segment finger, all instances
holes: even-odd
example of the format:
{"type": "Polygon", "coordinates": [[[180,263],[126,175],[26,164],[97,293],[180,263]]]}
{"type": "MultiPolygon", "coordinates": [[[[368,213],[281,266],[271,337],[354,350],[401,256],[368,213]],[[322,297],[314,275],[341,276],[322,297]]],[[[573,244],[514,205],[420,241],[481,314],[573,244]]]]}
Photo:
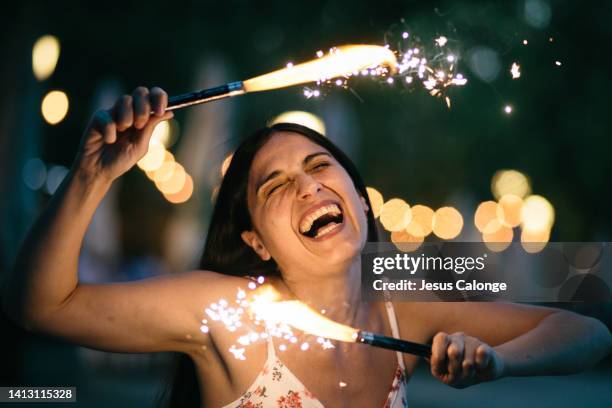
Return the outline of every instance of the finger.
{"type": "Polygon", "coordinates": [[[168,96],[166,92],[162,89],[158,87],[153,87],[150,92],[149,98],[153,112],[158,116],[162,116],[163,115],[168,103],[168,96]]]}
{"type": "Polygon", "coordinates": [[[475,356],[477,347],[482,343],[477,340],[469,340],[465,342],[464,351],[464,355],[462,365],[462,379],[468,379],[474,377],[475,366],[475,356]]]}
{"type": "Polygon", "coordinates": [[[104,142],[110,144],[114,143],[116,140],[116,126],[114,121],[109,111],[107,110],[98,110],[94,116],[92,127],[95,131],[101,135],[104,142]]]}
{"type": "Polygon", "coordinates": [[[446,351],[448,346],[449,338],[448,334],[443,332],[439,332],[434,336],[432,344],[432,348],[430,364],[431,370],[432,375],[436,376],[440,376],[446,374],[447,368],[447,358],[446,351]]]}
{"type": "Polygon", "coordinates": [[[114,116],[118,131],[123,131],[127,129],[133,125],[134,115],[132,104],[132,95],[123,95],[116,103],[113,109],[114,116]]]}
{"type": "Polygon", "coordinates": [[[477,347],[475,355],[476,353],[475,362],[476,362],[475,367],[476,371],[481,371],[486,370],[489,364],[491,357],[492,351],[491,347],[486,344],[482,343],[477,347]]]}
{"type": "Polygon", "coordinates": [[[149,90],[142,86],[135,89],[132,94],[133,101],[134,115],[134,127],[138,129],[143,129],[148,122],[151,110],[151,106],[149,100],[149,90]]]}
{"type": "Polygon", "coordinates": [[[448,371],[451,376],[453,381],[460,376],[462,371],[462,365],[464,353],[464,338],[463,334],[457,334],[450,336],[450,344],[447,349],[448,361],[448,371]]]}

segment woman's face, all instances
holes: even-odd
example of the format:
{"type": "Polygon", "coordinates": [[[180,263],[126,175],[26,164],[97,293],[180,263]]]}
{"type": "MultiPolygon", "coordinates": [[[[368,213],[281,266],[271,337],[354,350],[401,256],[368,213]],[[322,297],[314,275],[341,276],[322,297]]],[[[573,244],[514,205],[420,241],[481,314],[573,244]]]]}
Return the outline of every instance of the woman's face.
{"type": "Polygon", "coordinates": [[[248,203],[253,225],[253,231],[243,232],[242,237],[264,260],[273,257],[282,271],[297,269],[323,273],[352,262],[359,254],[367,238],[367,206],[364,199],[359,195],[348,173],[327,150],[298,133],[288,132],[279,132],[272,135],[266,144],[257,152],[250,170],[248,185],[248,203]]]}

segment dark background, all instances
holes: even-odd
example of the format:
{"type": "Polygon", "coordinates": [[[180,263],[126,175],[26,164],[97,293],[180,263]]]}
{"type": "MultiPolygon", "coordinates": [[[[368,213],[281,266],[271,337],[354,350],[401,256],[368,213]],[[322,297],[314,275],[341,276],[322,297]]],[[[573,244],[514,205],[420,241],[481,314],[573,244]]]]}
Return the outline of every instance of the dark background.
{"type": "MultiPolygon", "coordinates": [[[[611,61],[608,55],[611,36],[611,2],[546,1],[437,1],[344,2],[335,0],[299,2],[199,1],[152,1],[144,2],[24,2],[3,7],[0,25],[0,277],[6,277],[21,238],[50,195],[44,191],[27,189],[21,176],[26,161],[37,156],[48,166],[70,166],[87,120],[96,108],[109,106],[111,98],[141,85],[162,87],[172,95],[250,77],[314,57],[315,51],[346,43],[384,43],[385,36],[407,30],[429,41],[441,34],[447,36],[462,58],[458,68],[470,80],[465,87],[451,90],[452,108],[417,87],[407,89],[362,79],[352,82],[354,93],[332,87],[321,99],[305,99],[301,86],[245,96],[177,112],[180,134],[172,150],[196,181],[194,194],[187,204],[171,205],[139,169],[132,170],[114,186],[84,244],[81,279],[92,282],[129,280],[194,267],[202,246],[211,209],[210,194],[220,180],[219,167],[226,154],[246,135],[283,111],[306,110],[323,118],[330,138],[342,146],[355,161],[368,186],[375,186],[385,197],[398,196],[409,202],[438,207],[451,204],[461,211],[466,224],[459,240],[473,237],[472,216],[478,202],[491,199],[490,182],[495,171],[509,167],[528,174],[533,191],[551,201],[557,214],[550,241],[612,241],[609,105],[611,61]],[[32,74],[31,53],[35,40],[46,33],[59,38],[62,54],[51,78],[39,83],[32,74]],[[68,115],[59,125],[49,126],[40,116],[40,100],[51,89],[65,90],[71,100],[68,115]],[[494,50],[501,69],[492,80],[481,80],[469,58],[476,46],[494,50]],[[514,60],[522,65],[522,78],[513,81],[507,71],[514,60]],[[527,2],[541,19],[536,25],[526,15],[527,2]],[[515,108],[509,116],[502,111],[507,103],[515,108]]],[[[0,327],[5,345],[0,371],[2,385],[77,385],[82,406],[149,405],[168,369],[168,355],[125,355],[97,352],[21,332],[4,318],[0,327]]],[[[533,379],[511,379],[459,391],[435,383],[423,368],[410,384],[414,406],[478,405],[523,404],[530,406],[611,406],[612,396],[604,385],[611,380],[609,364],[603,363],[595,369],[577,376],[533,379]]],[[[583,304],[565,306],[610,322],[610,304],[583,304]]]]}

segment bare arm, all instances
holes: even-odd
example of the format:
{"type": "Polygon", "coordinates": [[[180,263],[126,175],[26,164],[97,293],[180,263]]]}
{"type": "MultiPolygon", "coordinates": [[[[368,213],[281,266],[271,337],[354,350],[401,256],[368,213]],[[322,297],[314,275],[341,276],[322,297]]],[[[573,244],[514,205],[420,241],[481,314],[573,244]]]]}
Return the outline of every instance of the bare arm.
{"type": "Polygon", "coordinates": [[[77,269],[79,253],[86,230],[96,209],[113,181],[128,170],[146,153],[153,129],[157,123],[171,117],[172,113],[164,113],[168,96],[160,89],[139,88],[131,95],[123,95],[112,109],[97,112],[86,129],[78,155],[70,172],[28,235],[19,252],[12,275],[5,288],[4,307],[8,315],[27,329],[58,335],[76,342],[105,350],[139,352],[179,349],[191,340],[195,341],[200,318],[197,313],[215,291],[209,287],[219,278],[217,274],[197,272],[124,284],[92,285],[79,284],[77,269]]]}
{"type": "Polygon", "coordinates": [[[557,375],[577,372],[592,366],[612,351],[612,337],[606,327],[599,321],[572,313],[551,308],[505,303],[490,303],[472,302],[452,303],[438,302],[407,305],[407,316],[412,310],[412,317],[420,320],[420,324],[429,328],[429,337],[433,339],[431,364],[432,374],[447,384],[461,388],[482,381],[486,381],[506,376],[557,375]]]}

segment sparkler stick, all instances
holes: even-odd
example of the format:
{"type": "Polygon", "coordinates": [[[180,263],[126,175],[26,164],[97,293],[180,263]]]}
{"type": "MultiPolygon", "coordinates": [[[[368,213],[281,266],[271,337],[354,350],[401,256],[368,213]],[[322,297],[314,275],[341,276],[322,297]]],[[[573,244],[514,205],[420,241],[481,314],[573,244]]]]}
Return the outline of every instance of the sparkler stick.
{"type": "Polygon", "coordinates": [[[263,91],[287,87],[306,83],[329,80],[334,78],[349,76],[363,69],[384,66],[391,73],[395,72],[397,63],[394,53],[390,50],[384,47],[372,45],[346,45],[335,48],[326,56],[302,63],[294,66],[290,65],[286,68],[243,81],[232,82],[218,87],[187,93],[169,98],[167,111],[174,110],[193,105],[252,92],[263,91]]]}
{"type": "Polygon", "coordinates": [[[362,343],[371,345],[377,347],[393,350],[425,357],[431,357],[431,346],[429,345],[417,343],[372,333],[365,331],[359,331],[356,338],[356,341],[362,343]]]}

